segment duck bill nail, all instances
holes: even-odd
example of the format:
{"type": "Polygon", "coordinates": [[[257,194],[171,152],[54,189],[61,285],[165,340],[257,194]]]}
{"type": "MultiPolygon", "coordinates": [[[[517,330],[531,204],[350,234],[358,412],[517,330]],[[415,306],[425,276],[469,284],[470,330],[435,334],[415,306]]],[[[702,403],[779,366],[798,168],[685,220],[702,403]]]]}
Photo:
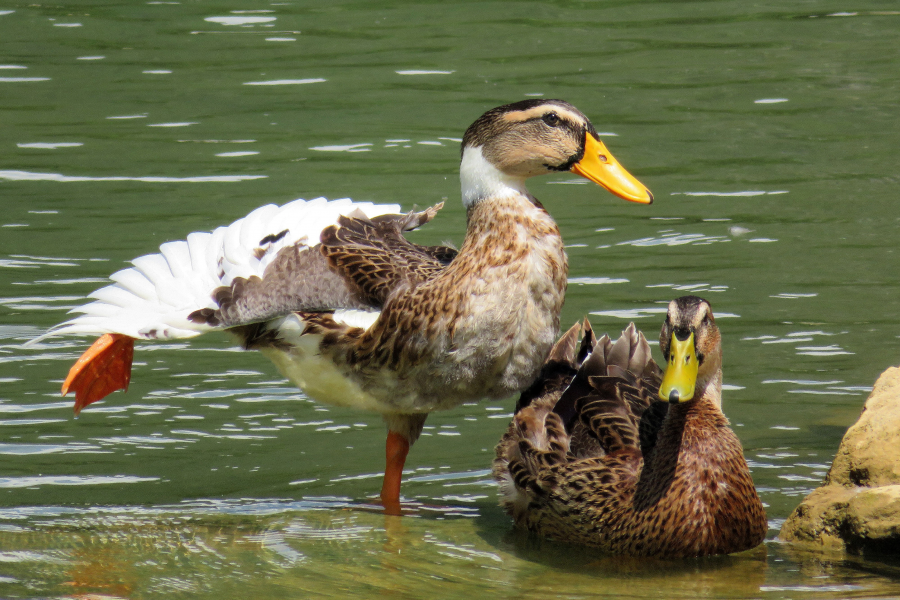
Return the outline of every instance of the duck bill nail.
{"type": "Polygon", "coordinates": [[[679,340],[674,334],[670,344],[668,365],[659,389],[659,399],[675,404],[693,399],[698,372],[698,360],[696,355],[693,332],[685,341],[679,340]]]}
{"type": "Polygon", "coordinates": [[[653,200],[653,195],[645,186],[621,166],[608,150],[603,142],[597,139],[590,133],[585,134],[585,148],[583,158],[571,167],[571,171],[602,186],[610,192],[628,201],[645,204],[650,204],[653,200]]]}

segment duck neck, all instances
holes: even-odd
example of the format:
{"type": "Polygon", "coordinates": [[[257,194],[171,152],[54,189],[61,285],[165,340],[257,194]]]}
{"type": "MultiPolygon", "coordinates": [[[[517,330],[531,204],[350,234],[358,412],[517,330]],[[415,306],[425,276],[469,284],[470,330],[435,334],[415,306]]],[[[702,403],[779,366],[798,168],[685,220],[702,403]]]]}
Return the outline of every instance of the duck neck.
{"type": "MultiPolygon", "coordinates": [[[[672,417],[672,426],[679,422],[682,426],[688,421],[698,416],[705,416],[712,413],[722,414],[721,409],[721,388],[722,372],[720,368],[714,375],[703,381],[698,381],[695,391],[695,399],[690,401],[670,406],[668,414],[672,417]]],[[[666,425],[670,424],[667,419],[666,425]]]]}
{"type": "Polygon", "coordinates": [[[467,211],[467,231],[461,254],[477,253],[483,258],[499,264],[507,264],[517,258],[523,258],[534,253],[545,254],[548,260],[561,265],[565,272],[567,268],[566,259],[557,225],[538,200],[531,195],[525,187],[524,178],[511,176],[501,171],[483,156],[480,147],[468,146],[464,149],[460,171],[463,203],[467,211]]]}
{"type": "Polygon", "coordinates": [[[567,260],[558,226],[550,215],[536,199],[527,194],[515,193],[485,197],[468,207],[466,236],[458,257],[454,263],[464,264],[457,259],[463,256],[492,267],[537,261],[536,265],[546,265],[553,272],[542,274],[555,279],[562,277],[560,284],[564,290],[567,267],[567,260]]]}
{"type": "MultiPolygon", "coordinates": [[[[722,369],[720,365],[711,377],[704,379],[706,380],[698,381],[696,388],[696,392],[698,396],[697,402],[707,406],[712,406],[721,412],[722,369]]],[[[711,359],[721,363],[715,355],[711,359]]]]}
{"type": "Polygon", "coordinates": [[[558,334],[560,313],[565,293],[567,277],[567,259],[558,227],[552,218],[521,184],[497,177],[491,182],[494,187],[482,186],[479,193],[471,195],[478,200],[467,204],[467,227],[464,241],[457,256],[435,281],[435,285],[447,286],[442,294],[457,299],[452,328],[453,360],[466,367],[453,375],[456,379],[471,378],[471,388],[478,397],[502,398],[518,392],[533,382],[558,334]]]}
{"type": "Polygon", "coordinates": [[[721,369],[715,375],[696,387],[697,396],[692,400],[670,406],[652,449],[644,455],[644,463],[635,503],[645,508],[658,503],[679,472],[686,472],[698,467],[698,461],[704,465],[711,466],[728,459],[723,453],[720,444],[720,432],[727,428],[728,422],[719,407],[721,403],[718,391],[721,387],[721,369]]]}
{"type": "MultiPolygon", "coordinates": [[[[728,421],[721,410],[721,369],[716,374],[703,382],[698,382],[695,398],[690,401],[670,406],[658,438],[654,460],[668,460],[677,461],[681,451],[687,451],[692,454],[699,452],[703,453],[702,447],[709,443],[714,444],[716,437],[711,431],[728,425],[728,421]]],[[[717,457],[707,457],[712,461],[717,457]]]]}
{"type": "Polygon", "coordinates": [[[502,172],[484,157],[480,147],[472,146],[466,146],[463,151],[460,167],[460,174],[462,197],[463,204],[469,212],[477,204],[488,198],[501,198],[513,196],[519,196],[530,197],[524,183],[524,178],[512,176],[502,172]]]}

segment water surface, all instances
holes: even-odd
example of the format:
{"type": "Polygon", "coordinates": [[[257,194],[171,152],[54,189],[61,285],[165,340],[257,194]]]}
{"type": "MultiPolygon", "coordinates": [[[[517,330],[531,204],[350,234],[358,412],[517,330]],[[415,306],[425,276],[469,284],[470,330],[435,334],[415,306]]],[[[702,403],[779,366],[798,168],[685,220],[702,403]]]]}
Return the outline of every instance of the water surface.
{"type": "Polygon", "coordinates": [[[5,596],[205,597],[418,596],[572,597],[797,598],[890,597],[898,594],[896,562],[802,554],[773,540],[779,526],[802,497],[820,484],[846,427],[854,421],[877,375],[900,355],[897,183],[897,11],[878,1],[714,2],[395,3],[89,3],[67,8],[16,2],[0,5],[0,335],[0,593],[5,596]],[[516,534],[499,508],[488,470],[494,446],[511,415],[513,400],[468,405],[430,416],[423,437],[410,454],[404,492],[410,517],[387,519],[369,506],[381,480],[384,428],[378,416],[315,404],[285,382],[261,355],[237,351],[223,334],[180,343],[138,345],[131,388],[72,417],[70,400],[58,397],[60,382],[90,340],[60,337],[26,349],[21,344],[59,322],[111,273],[164,242],[230,222],[262,204],[323,196],[424,207],[446,199],[440,218],[413,236],[426,243],[462,242],[465,218],[458,192],[459,139],[468,124],[490,107],[528,97],[566,98],[590,116],[616,157],[652,189],[658,201],[649,207],[627,204],[567,173],[536,180],[529,187],[557,219],[569,249],[570,285],[562,321],[567,325],[588,314],[597,330],[616,333],[633,320],[654,339],[669,299],[691,292],[711,300],[724,336],[726,412],[741,440],[773,528],[763,549],[715,560],[662,562],[613,559],[516,534]]]}

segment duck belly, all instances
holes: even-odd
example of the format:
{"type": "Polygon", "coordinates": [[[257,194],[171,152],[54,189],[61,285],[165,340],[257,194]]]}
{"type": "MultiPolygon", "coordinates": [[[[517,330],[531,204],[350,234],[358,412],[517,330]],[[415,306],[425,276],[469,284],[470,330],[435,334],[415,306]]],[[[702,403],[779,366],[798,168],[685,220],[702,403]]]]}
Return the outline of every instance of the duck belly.
{"type": "MultiPolygon", "coordinates": [[[[316,401],[337,406],[353,407],[385,414],[412,414],[451,409],[465,402],[504,398],[522,390],[534,380],[555,338],[558,327],[558,311],[536,306],[514,286],[508,286],[511,293],[503,302],[492,302],[457,320],[453,329],[445,328],[435,336],[419,331],[392,341],[398,345],[396,356],[400,356],[399,364],[376,357],[351,363],[341,359],[347,355],[344,347],[323,347],[323,335],[303,331],[302,319],[295,317],[284,318],[277,324],[278,342],[258,349],[279,369],[280,373],[316,401]]],[[[384,357],[393,355],[387,351],[377,356],[384,357]]]]}
{"type": "Polygon", "coordinates": [[[269,359],[278,369],[281,374],[314,400],[331,405],[351,407],[377,412],[394,412],[375,396],[365,390],[329,357],[318,352],[322,335],[306,335],[301,337],[291,347],[280,347],[272,346],[260,348],[261,353],[269,359]]]}
{"type": "Polygon", "coordinates": [[[443,408],[451,408],[462,402],[452,389],[435,385],[434,365],[425,362],[406,367],[401,374],[387,365],[351,364],[339,359],[340,353],[335,353],[323,347],[324,335],[306,332],[304,321],[297,315],[292,315],[271,323],[271,327],[277,331],[277,343],[257,347],[278,369],[280,373],[315,401],[336,406],[350,407],[379,413],[383,415],[426,413],[443,408]],[[432,389],[441,389],[441,393],[432,393],[432,389]]]}

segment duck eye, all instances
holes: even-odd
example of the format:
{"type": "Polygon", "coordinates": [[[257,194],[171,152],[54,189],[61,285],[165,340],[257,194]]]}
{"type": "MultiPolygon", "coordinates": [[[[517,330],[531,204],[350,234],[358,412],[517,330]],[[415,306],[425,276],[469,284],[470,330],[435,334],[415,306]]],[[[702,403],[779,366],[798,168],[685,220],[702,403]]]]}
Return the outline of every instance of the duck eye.
{"type": "Polygon", "coordinates": [[[560,120],[559,116],[554,112],[550,112],[543,116],[543,120],[548,126],[555,127],[559,124],[560,120]]]}

